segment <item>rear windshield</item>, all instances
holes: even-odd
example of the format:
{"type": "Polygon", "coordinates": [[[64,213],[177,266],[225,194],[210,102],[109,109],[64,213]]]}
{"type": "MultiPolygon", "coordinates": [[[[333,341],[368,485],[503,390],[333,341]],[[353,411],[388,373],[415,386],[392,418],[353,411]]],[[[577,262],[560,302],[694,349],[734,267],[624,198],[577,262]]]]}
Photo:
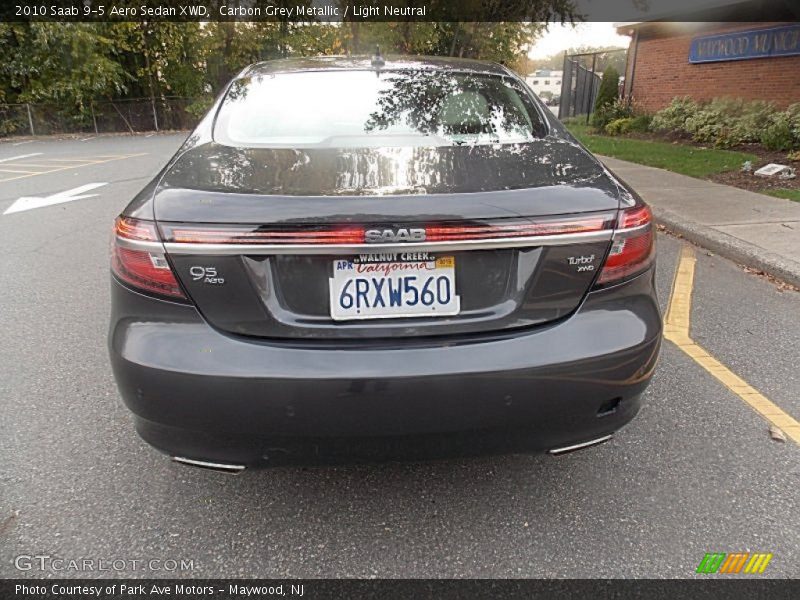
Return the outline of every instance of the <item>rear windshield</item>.
{"type": "Polygon", "coordinates": [[[403,146],[435,147],[459,145],[524,143],[543,136],[546,130],[530,97],[518,83],[509,77],[468,73],[433,71],[365,71],[314,71],[253,76],[239,79],[231,87],[218,113],[214,133],[215,141],[232,146],[300,148],[374,147],[403,146]]]}

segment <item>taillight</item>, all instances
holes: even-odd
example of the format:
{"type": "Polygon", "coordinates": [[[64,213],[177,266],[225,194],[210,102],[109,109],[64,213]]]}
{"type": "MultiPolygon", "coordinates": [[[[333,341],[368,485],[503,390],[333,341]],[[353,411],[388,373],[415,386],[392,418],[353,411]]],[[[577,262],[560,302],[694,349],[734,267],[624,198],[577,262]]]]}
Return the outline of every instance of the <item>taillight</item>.
{"type": "Polygon", "coordinates": [[[620,214],[619,224],[613,236],[611,249],[598,279],[597,284],[607,284],[617,282],[631,277],[643,271],[651,265],[655,254],[654,236],[651,210],[646,206],[637,206],[632,208],[623,210],[620,214]]]}
{"type": "Polygon", "coordinates": [[[610,228],[613,222],[606,214],[597,216],[572,218],[561,218],[554,220],[544,220],[540,222],[520,221],[513,221],[509,223],[498,223],[476,226],[465,226],[451,225],[426,227],[426,241],[447,241],[478,240],[498,238],[530,237],[560,235],[580,233],[593,233],[610,228]]]}
{"type": "Polygon", "coordinates": [[[229,245],[246,244],[275,245],[306,244],[310,245],[345,244],[362,244],[365,238],[364,229],[350,227],[322,229],[263,230],[257,225],[222,225],[161,223],[161,230],[165,241],[173,243],[204,244],[224,244],[229,245]]]}
{"type": "Polygon", "coordinates": [[[168,264],[154,222],[120,216],[115,223],[112,245],[112,272],[122,281],[135,288],[173,298],[186,298],[168,264]]]}
{"type": "Polygon", "coordinates": [[[574,234],[592,234],[609,230],[613,227],[615,214],[610,212],[586,216],[547,218],[536,221],[529,219],[507,219],[477,224],[467,224],[448,222],[434,224],[390,226],[332,226],[307,229],[296,226],[286,226],[282,229],[256,225],[189,224],[162,222],[158,223],[163,241],[168,244],[188,244],[281,246],[290,245],[306,246],[315,245],[362,245],[370,243],[426,243],[528,238],[574,234]]]}

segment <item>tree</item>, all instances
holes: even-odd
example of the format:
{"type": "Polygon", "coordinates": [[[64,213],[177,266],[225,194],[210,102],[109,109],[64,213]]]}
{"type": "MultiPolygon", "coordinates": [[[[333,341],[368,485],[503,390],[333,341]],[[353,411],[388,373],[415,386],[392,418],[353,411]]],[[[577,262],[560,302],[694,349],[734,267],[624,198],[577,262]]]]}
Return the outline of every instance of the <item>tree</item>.
{"type": "MultiPolygon", "coordinates": [[[[69,118],[75,117],[85,125],[93,103],[108,100],[151,98],[154,106],[170,96],[196,98],[191,112],[199,115],[226,83],[247,65],[258,61],[286,57],[350,54],[370,55],[378,45],[384,54],[436,55],[490,60],[524,71],[529,47],[545,28],[544,22],[576,20],[575,0],[464,0],[457,10],[485,15],[486,22],[352,21],[337,23],[280,21],[276,22],[174,22],[154,20],[87,23],[35,22],[0,23],[0,45],[3,49],[3,59],[0,63],[0,103],[49,103],[69,118]],[[525,22],[518,21],[521,14],[528,15],[525,22]]],[[[314,0],[273,0],[276,6],[312,5],[314,0]]],[[[208,0],[213,4],[223,4],[226,0],[208,0]]],[[[124,4],[136,4],[131,0],[119,0],[124,4]]]]}
{"type": "Polygon", "coordinates": [[[451,23],[445,22],[351,22],[342,27],[333,28],[341,35],[343,48],[351,55],[370,55],[378,45],[384,55],[405,54],[447,56],[488,60],[504,64],[512,68],[520,68],[520,63],[530,46],[544,29],[544,23],[501,22],[451,23]]]}
{"type": "Polygon", "coordinates": [[[577,46],[541,59],[531,59],[528,61],[526,73],[533,72],[540,69],[559,70],[563,69],[564,53],[568,55],[597,53],[597,62],[596,66],[598,70],[603,70],[608,66],[614,66],[620,73],[624,71],[626,59],[626,49],[622,47],[612,46],[603,47],[589,46],[577,46]]]}
{"type": "Polygon", "coordinates": [[[281,24],[276,22],[211,22],[205,28],[205,46],[206,78],[215,94],[235,75],[249,64],[262,60],[281,57],[281,51],[279,39],[281,24]]]}
{"type": "Polygon", "coordinates": [[[592,117],[592,125],[599,129],[603,129],[610,122],[622,116],[618,110],[619,73],[614,67],[610,66],[605,69],[595,102],[592,117]]]}
{"type": "Polygon", "coordinates": [[[600,112],[605,108],[610,105],[618,98],[619,84],[620,77],[618,72],[613,66],[609,66],[604,71],[594,107],[596,113],[600,112]]]}
{"type": "Polygon", "coordinates": [[[80,111],[88,110],[89,103],[93,98],[121,93],[126,89],[124,71],[111,55],[113,41],[105,36],[95,23],[42,23],[3,24],[0,30],[0,39],[5,49],[0,76],[0,88],[6,102],[48,102],[76,108],[80,111]]]}
{"type": "Polygon", "coordinates": [[[341,47],[348,54],[354,55],[363,54],[372,54],[375,50],[376,46],[380,46],[382,53],[386,55],[393,54],[421,54],[430,55],[441,54],[440,33],[437,23],[429,22],[352,22],[340,27],[330,27],[337,35],[341,41],[341,47]]]}

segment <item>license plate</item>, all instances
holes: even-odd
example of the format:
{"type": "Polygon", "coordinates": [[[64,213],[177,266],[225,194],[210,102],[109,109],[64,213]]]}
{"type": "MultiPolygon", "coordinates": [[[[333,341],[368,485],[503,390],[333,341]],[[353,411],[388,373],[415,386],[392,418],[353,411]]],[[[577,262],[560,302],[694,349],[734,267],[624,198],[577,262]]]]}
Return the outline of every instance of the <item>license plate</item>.
{"type": "Polygon", "coordinates": [[[364,255],[349,259],[340,259],[333,261],[333,276],[329,281],[330,313],[333,320],[341,320],[449,316],[458,314],[460,309],[460,297],[456,294],[455,277],[455,261],[453,256],[434,257],[426,253],[400,253],[387,255],[364,255]]]}

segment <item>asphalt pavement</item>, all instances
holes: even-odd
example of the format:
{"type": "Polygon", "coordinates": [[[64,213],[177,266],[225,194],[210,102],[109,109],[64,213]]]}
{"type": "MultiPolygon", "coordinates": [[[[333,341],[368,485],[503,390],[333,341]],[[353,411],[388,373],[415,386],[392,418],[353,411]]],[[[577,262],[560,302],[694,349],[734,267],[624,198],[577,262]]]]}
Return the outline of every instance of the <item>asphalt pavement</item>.
{"type": "MultiPolygon", "coordinates": [[[[705,552],[769,552],[774,555],[763,577],[800,577],[800,448],[791,440],[773,441],[766,421],[673,343],[665,340],[659,366],[640,415],[608,444],[560,457],[512,455],[417,463],[255,470],[234,476],[194,469],[170,462],[138,439],[111,377],[105,339],[109,311],[108,252],[111,223],[130,198],[163,166],[183,139],[181,134],[10,142],[0,143],[0,573],[2,577],[164,576],[221,577],[692,577],[705,552]],[[93,559],[94,571],[71,570],[69,560],[93,559]],[[3,214],[23,196],[29,199],[16,207],[42,206],[3,214]],[[31,555],[49,556],[42,571],[31,555]]],[[[780,287],[698,247],[692,300],[691,334],[709,353],[796,419],[800,418],[800,293],[780,287]]],[[[666,308],[683,240],[660,234],[658,277],[660,300],[666,308]]]]}

